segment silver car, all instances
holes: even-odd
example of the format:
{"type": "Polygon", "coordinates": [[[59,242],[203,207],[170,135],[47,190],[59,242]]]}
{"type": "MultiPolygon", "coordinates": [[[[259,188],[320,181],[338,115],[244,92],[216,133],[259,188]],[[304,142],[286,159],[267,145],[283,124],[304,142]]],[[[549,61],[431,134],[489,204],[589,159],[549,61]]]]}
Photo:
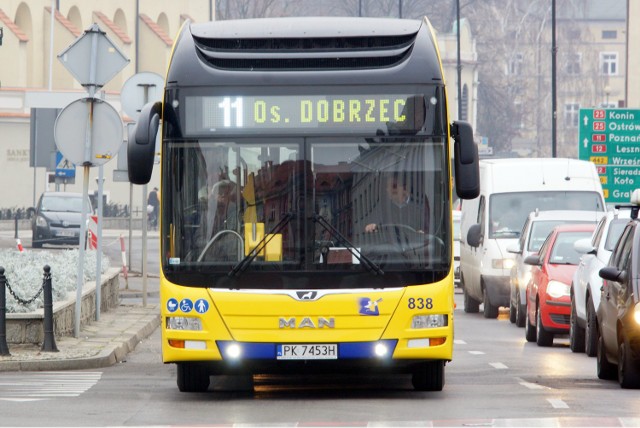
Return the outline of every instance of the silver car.
{"type": "MultiPolygon", "coordinates": [[[[31,220],[32,232],[32,248],[41,248],[43,244],[66,245],[79,245],[82,215],[82,193],[60,192],[44,192],[41,196],[36,207],[28,209],[32,212],[31,220]]],[[[91,215],[92,211],[91,202],[87,199],[87,213],[91,215]]]]}
{"type": "Polygon", "coordinates": [[[597,311],[600,301],[602,279],[599,275],[599,270],[607,265],[611,254],[625,226],[630,221],[630,209],[610,211],[600,220],[593,235],[590,239],[583,239],[576,242],[573,247],[580,253],[584,254],[574,275],[571,290],[570,346],[572,352],[583,352],[592,357],[596,356],[598,336],[597,325],[597,311]]]}

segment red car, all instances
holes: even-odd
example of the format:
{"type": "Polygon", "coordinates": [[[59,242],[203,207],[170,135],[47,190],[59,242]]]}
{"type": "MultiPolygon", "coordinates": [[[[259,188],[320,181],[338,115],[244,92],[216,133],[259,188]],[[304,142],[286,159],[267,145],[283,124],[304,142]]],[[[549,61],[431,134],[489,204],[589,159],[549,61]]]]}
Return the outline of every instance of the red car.
{"type": "Polygon", "coordinates": [[[589,238],[595,229],[595,224],[566,224],[557,226],[551,231],[537,254],[526,257],[524,263],[532,265],[531,278],[526,289],[526,311],[525,334],[527,341],[531,342],[536,341],[539,346],[553,346],[554,334],[569,334],[571,303],[570,295],[572,279],[580,261],[581,254],[576,251],[573,245],[578,239],[589,238]]]}

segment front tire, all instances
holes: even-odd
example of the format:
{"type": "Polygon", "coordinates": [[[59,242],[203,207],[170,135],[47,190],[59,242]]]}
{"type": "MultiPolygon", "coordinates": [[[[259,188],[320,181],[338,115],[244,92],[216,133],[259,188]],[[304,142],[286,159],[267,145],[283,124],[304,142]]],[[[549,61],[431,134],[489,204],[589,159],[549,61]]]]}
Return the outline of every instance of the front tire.
{"type": "Polygon", "coordinates": [[[585,343],[585,353],[590,357],[594,357],[597,355],[598,337],[597,316],[593,301],[591,297],[589,297],[586,307],[587,314],[586,315],[585,343]]]}
{"type": "Polygon", "coordinates": [[[525,312],[525,337],[528,342],[535,342],[536,340],[536,327],[531,324],[528,313],[528,307],[526,307],[525,312]]]}
{"type": "Polygon", "coordinates": [[[444,371],[445,363],[442,359],[435,361],[425,362],[417,364],[414,368],[412,376],[412,384],[415,390],[420,391],[442,391],[445,381],[445,375],[444,371]]]}
{"type": "Polygon", "coordinates": [[[209,372],[201,365],[197,363],[177,363],[177,383],[179,391],[184,392],[204,392],[208,389],[210,382],[209,372]]]}
{"type": "Polygon", "coordinates": [[[464,313],[479,313],[479,303],[470,296],[465,285],[462,276],[461,279],[461,287],[463,288],[464,300],[464,313]]]}
{"type": "Polygon", "coordinates": [[[629,389],[635,389],[640,388],[640,371],[639,362],[633,359],[628,337],[623,333],[618,349],[618,380],[622,388],[629,389]]]}
{"type": "Polygon", "coordinates": [[[609,362],[606,356],[604,341],[603,337],[599,336],[597,347],[597,375],[599,379],[608,380],[612,380],[616,379],[617,371],[617,366],[609,362]]]}
{"type": "Polygon", "coordinates": [[[579,326],[577,318],[577,313],[576,309],[575,300],[572,295],[571,303],[570,324],[570,348],[572,352],[577,353],[584,352],[585,348],[585,329],[579,326]]]}
{"type": "Polygon", "coordinates": [[[483,314],[484,318],[491,319],[496,319],[499,314],[499,307],[492,305],[489,299],[489,295],[485,285],[483,288],[483,314]]]}
{"type": "Polygon", "coordinates": [[[516,306],[516,320],[515,322],[517,327],[525,327],[526,317],[526,305],[520,303],[520,293],[521,292],[517,291],[516,306]]]}
{"type": "Polygon", "coordinates": [[[542,324],[540,307],[537,305],[536,312],[536,342],[538,346],[545,347],[549,347],[553,345],[554,334],[547,331],[542,324]]]}

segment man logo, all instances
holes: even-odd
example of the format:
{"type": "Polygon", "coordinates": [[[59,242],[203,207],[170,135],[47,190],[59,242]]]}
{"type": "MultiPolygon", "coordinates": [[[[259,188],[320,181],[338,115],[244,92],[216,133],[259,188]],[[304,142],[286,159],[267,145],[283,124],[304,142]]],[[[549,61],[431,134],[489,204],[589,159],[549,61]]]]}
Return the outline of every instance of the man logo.
{"type": "Polygon", "coordinates": [[[335,319],[332,317],[324,318],[326,317],[318,317],[317,319],[313,319],[309,317],[305,317],[298,321],[295,317],[291,317],[287,318],[283,317],[279,317],[279,328],[282,329],[286,328],[289,329],[296,329],[309,328],[313,329],[318,328],[335,328],[335,319]]]}
{"type": "Polygon", "coordinates": [[[300,300],[313,300],[316,298],[318,293],[315,291],[296,291],[296,295],[299,301],[300,300]]]}

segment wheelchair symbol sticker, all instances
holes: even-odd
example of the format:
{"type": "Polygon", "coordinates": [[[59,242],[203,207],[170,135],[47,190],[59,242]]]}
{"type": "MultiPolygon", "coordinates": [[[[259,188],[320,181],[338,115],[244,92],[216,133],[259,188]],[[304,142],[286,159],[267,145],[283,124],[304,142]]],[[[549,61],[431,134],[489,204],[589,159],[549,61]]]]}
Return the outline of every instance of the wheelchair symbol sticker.
{"type": "Polygon", "coordinates": [[[180,303],[180,310],[185,313],[188,313],[192,311],[193,307],[193,303],[190,299],[184,298],[180,303]]]}
{"type": "Polygon", "coordinates": [[[167,310],[172,313],[176,311],[178,308],[178,301],[174,298],[172,298],[167,301],[167,310]]]}
{"type": "Polygon", "coordinates": [[[197,312],[202,314],[207,312],[209,308],[209,302],[204,299],[198,299],[195,303],[195,309],[197,312]]]}

